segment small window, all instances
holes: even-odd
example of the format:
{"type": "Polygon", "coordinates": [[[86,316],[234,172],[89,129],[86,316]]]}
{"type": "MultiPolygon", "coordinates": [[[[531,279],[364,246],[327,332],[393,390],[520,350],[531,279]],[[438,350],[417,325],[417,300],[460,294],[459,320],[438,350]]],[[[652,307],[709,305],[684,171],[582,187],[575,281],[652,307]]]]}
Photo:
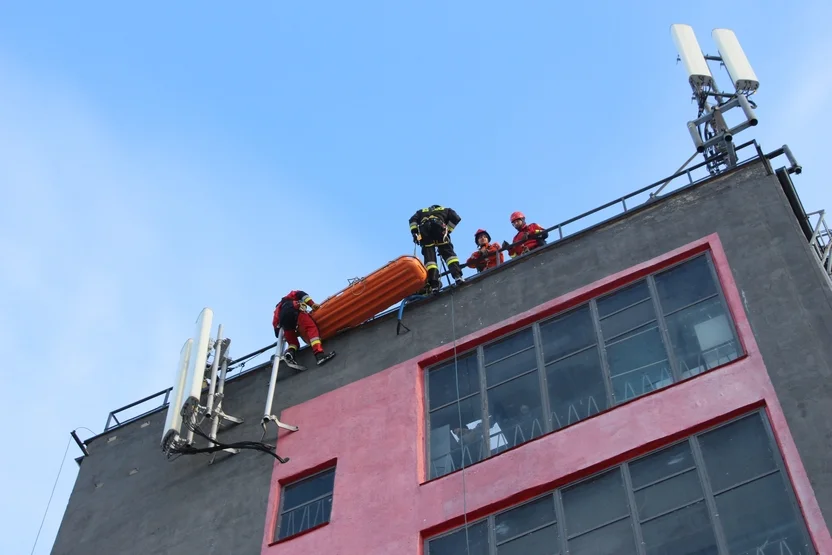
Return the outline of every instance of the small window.
{"type": "Polygon", "coordinates": [[[280,513],[278,520],[278,541],[287,538],[329,522],[332,507],[335,467],[285,486],[283,490],[280,513]]]}
{"type": "Polygon", "coordinates": [[[546,374],[552,425],[554,430],[567,426],[598,413],[608,408],[604,377],[598,350],[596,335],[588,304],[555,319],[540,325],[541,342],[546,366],[546,374]]]}
{"type": "Polygon", "coordinates": [[[495,454],[528,441],[544,434],[546,427],[538,371],[537,356],[532,328],[528,328],[509,337],[484,348],[484,355],[489,421],[489,440],[488,445],[490,454],[495,454]]]}
{"type": "Polygon", "coordinates": [[[528,555],[540,553],[557,554],[559,538],[556,522],[554,499],[551,494],[539,499],[497,515],[494,524],[498,555],[528,555]]]}
{"type": "Polygon", "coordinates": [[[677,359],[682,379],[692,377],[717,366],[730,362],[740,356],[740,349],[735,337],[731,321],[721,299],[706,256],[701,256],[657,275],[655,281],[659,299],[666,322],[672,349],[677,359]]]}
{"type": "Polygon", "coordinates": [[[488,555],[490,552],[489,530],[487,521],[482,521],[446,535],[430,540],[428,544],[428,551],[430,555],[457,555],[461,554],[480,555],[488,555]]]}
{"type": "Polygon", "coordinates": [[[430,427],[430,477],[435,478],[480,461],[487,455],[483,430],[480,388],[476,352],[437,367],[429,372],[427,381],[430,427]]]}
{"type": "Polygon", "coordinates": [[[705,465],[715,498],[717,512],[720,517],[730,553],[805,553],[809,552],[799,515],[791,499],[788,484],[775,459],[775,446],[765,427],[763,418],[757,413],[703,434],[700,440],[705,465]]]}
{"type": "Polygon", "coordinates": [[[601,330],[604,337],[606,351],[612,384],[614,403],[621,403],[670,385],[673,381],[670,361],[663,343],[647,281],[641,281],[597,301],[601,330]]]}

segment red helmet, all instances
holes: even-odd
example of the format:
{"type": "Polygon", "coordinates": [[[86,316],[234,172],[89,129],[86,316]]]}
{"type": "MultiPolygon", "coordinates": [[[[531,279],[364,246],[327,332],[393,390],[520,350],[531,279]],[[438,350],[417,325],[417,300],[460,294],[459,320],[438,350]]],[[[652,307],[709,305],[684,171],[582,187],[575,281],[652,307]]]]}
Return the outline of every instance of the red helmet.
{"type": "Polygon", "coordinates": [[[491,239],[490,235],[486,230],[482,229],[478,229],[474,236],[475,242],[478,246],[478,239],[480,235],[485,235],[490,243],[491,239]]]}
{"type": "Polygon", "coordinates": [[[511,214],[510,218],[510,222],[513,223],[515,220],[520,219],[525,219],[525,215],[521,212],[520,211],[516,211],[511,214]]]}

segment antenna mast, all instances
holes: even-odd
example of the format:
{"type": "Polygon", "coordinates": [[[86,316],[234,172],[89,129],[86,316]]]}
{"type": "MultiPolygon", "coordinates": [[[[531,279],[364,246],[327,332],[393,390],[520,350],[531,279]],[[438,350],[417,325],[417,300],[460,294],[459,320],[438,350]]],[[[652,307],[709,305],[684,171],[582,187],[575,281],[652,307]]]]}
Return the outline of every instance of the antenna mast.
{"type": "Polygon", "coordinates": [[[673,24],[671,28],[671,33],[679,55],[677,59],[684,64],[698,109],[697,118],[687,124],[688,128],[697,151],[703,155],[709,172],[714,175],[736,166],[737,160],[734,136],[749,127],[756,126],[758,122],[753,110],[757,106],[749,97],[759,89],[759,82],[733,31],[726,29],[713,29],[712,37],[718,48],[719,56],[703,55],[691,26],[682,24],[673,24]],[[708,65],[708,61],[718,61],[728,72],[734,89],[732,93],[720,91],[708,65]],[[734,127],[730,127],[723,114],[735,108],[741,108],[745,119],[734,127]]]}

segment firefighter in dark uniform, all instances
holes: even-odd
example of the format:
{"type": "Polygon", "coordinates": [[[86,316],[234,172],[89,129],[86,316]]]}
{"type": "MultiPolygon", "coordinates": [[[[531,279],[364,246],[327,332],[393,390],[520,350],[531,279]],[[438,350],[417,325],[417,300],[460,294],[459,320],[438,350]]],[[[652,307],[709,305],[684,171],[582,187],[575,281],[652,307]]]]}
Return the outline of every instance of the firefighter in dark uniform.
{"type": "Polygon", "coordinates": [[[450,239],[450,234],[462,219],[453,209],[435,205],[417,211],[409,220],[410,228],[414,243],[421,246],[425,264],[428,274],[428,285],[435,292],[441,289],[436,250],[445,261],[452,276],[458,285],[463,281],[461,268],[450,239]]]}
{"type": "Polygon", "coordinates": [[[313,311],[318,309],[319,305],[314,302],[308,294],[301,290],[294,290],[288,294],[276,305],[273,317],[273,325],[275,337],[279,337],[279,330],[283,328],[284,338],[288,346],[284,359],[289,366],[298,367],[295,356],[299,346],[298,335],[303,338],[306,343],[310,345],[316,359],[317,365],[321,365],[334,357],[335,353],[325,353],[322,346],[317,325],[309,314],[302,309],[307,306],[313,311]]]}

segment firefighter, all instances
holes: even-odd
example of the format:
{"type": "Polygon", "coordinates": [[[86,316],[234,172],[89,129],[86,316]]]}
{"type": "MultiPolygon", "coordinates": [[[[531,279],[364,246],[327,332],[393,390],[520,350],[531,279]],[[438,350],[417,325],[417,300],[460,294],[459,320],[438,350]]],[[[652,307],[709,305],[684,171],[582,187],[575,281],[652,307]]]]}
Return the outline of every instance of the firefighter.
{"type": "Polygon", "coordinates": [[[295,289],[288,294],[276,305],[273,317],[273,325],[275,337],[279,337],[279,331],[282,327],[288,348],[283,357],[288,365],[295,368],[301,367],[296,361],[295,356],[299,348],[298,335],[303,338],[306,343],[310,345],[316,359],[317,365],[322,365],[335,356],[335,352],[325,353],[322,346],[317,326],[313,319],[304,309],[308,306],[312,312],[320,308],[305,291],[295,289]]]}
{"type": "MultiPolygon", "coordinates": [[[[546,240],[548,236],[548,232],[537,223],[526,224],[525,216],[522,212],[516,211],[511,214],[510,221],[517,232],[511,244],[520,243],[508,249],[511,259],[546,244],[546,240]]],[[[508,244],[504,242],[503,246],[507,248],[508,244]]]]}
{"type": "Polygon", "coordinates": [[[498,243],[491,243],[491,239],[490,235],[486,230],[478,229],[474,235],[475,243],[478,248],[467,260],[466,266],[470,268],[476,268],[478,273],[490,268],[495,267],[504,261],[504,256],[498,243]]]}
{"type": "Polygon", "coordinates": [[[414,243],[421,246],[426,268],[428,272],[428,286],[434,292],[441,290],[441,282],[438,277],[439,276],[436,249],[445,261],[452,276],[458,285],[463,281],[461,268],[449,236],[461,220],[460,216],[452,209],[443,207],[437,204],[417,211],[409,220],[410,228],[414,243]]]}

